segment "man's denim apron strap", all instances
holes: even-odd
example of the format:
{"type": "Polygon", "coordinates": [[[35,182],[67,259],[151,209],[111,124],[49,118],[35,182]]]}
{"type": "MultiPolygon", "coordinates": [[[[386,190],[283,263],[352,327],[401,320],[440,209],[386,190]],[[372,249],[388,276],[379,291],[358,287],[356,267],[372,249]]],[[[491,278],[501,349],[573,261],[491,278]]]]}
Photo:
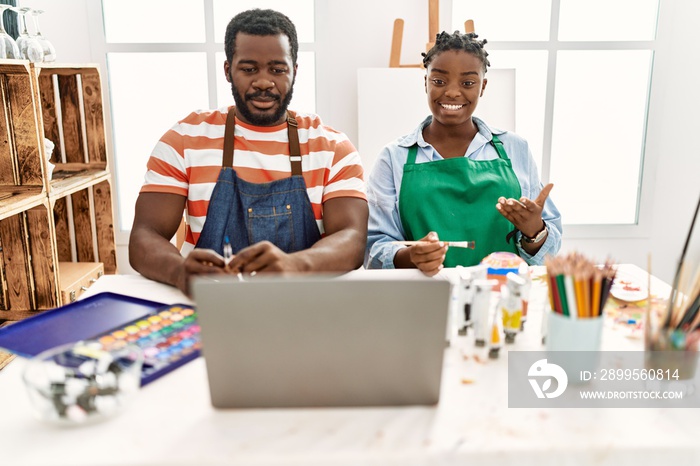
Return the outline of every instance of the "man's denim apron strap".
{"type": "Polygon", "coordinates": [[[233,167],[235,116],[235,107],[231,107],[227,116],[224,139],[224,147],[222,167],[211,197],[204,226],[195,247],[212,249],[223,255],[223,244],[225,236],[229,237],[234,253],[248,246],[264,240],[270,241],[283,251],[289,253],[309,248],[320,239],[320,234],[306,188],[301,168],[301,159],[296,118],[288,112],[288,136],[290,144],[290,161],[292,169],[292,177],[265,183],[251,183],[238,178],[233,167]]]}

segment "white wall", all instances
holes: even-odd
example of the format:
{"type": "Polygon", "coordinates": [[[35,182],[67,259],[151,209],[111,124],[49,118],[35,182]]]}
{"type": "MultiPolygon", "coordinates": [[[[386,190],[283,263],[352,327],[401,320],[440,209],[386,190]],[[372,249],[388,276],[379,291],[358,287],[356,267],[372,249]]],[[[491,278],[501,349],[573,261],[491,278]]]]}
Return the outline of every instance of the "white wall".
{"type": "MultiPolygon", "coordinates": [[[[648,124],[641,220],[645,226],[641,236],[591,239],[573,238],[564,231],[564,249],[581,251],[596,258],[610,256],[619,262],[630,262],[646,268],[648,252],[652,254],[653,273],[666,281],[671,281],[695,204],[700,196],[700,150],[695,148],[693,138],[700,124],[696,107],[700,104],[700,64],[697,59],[700,54],[700,43],[697,39],[695,19],[700,17],[700,3],[695,0],[661,0],[660,14],[648,124]]],[[[388,66],[393,22],[398,16],[405,20],[402,63],[417,63],[428,39],[427,24],[427,0],[328,0],[321,3],[317,13],[317,111],[327,123],[346,133],[353,141],[357,141],[357,69],[388,66]]],[[[99,0],[21,0],[20,3],[47,10],[41,19],[43,32],[56,44],[59,62],[99,62],[99,57],[91,57],[88,17],[88,4],[99,0]]],[[[119,268],[123,273],[129,270],[123,246],[118,253],[119,268]]],[[[441,3],[441,28],[447,28],[448,2],[441,3]]],[[[600,82],[604,86],[605,70],[599,70],[600,82]]]]}
{"type": "MultiPolygon", "coordinates": [[[[697,39],[697,28],[695,20],[700,14],[700,2],[693,0],[661,0],[649,111],[644,170],[644,190],[642,194],[642,221],[648,225],[648,234],[640,238],[604,238],[593,240],[578,239],[570,240],[564,235],[564,247],[592,253],[600,257],[609,254],[620,262],[630,262],[646,269],[647,255],[651,253],[653,274],[668,282],[672,281],[694,210],[700,196],[700,150],[693,142],[700,126],[698,107],[700,103],[700,64],[697,59],[700,54],[700,43],[697,39]]],[[[605,70],[599,70],[600,78],[603,84],[605,70]]]]}
{"type": "Polygon", "coordinates": [[[97,61],[91,57],[90,40],[90,33],[87,12],[87,2],[91,0],[18,0],[18,5],[31,7],[45,11],[39,18],[42,34],[53,43],[57,51],[57,62],[68,63],[91,63],[97,61]]]}

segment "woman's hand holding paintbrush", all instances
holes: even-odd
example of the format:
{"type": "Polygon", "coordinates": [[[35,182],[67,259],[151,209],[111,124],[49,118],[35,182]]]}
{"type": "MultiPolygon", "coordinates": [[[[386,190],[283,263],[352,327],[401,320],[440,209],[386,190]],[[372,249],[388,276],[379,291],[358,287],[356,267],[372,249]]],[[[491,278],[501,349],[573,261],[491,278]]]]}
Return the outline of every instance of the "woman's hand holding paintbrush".
{"type": "MultiPolygon", "coordinates": [[[[443,262],[450,243],[439,240],[437,233],[431,231],[423,238],[417,241],[398,241],[398,243],[410,245],[410,247],[400,249],[396,254],[394,259],[394,263],[397,268],[409,268],[416,267],[422,271],[426,276],[432,276],[438,273],[443,267],[443,262]]],[[[464,242],[463,247],[467,247],[474,248],[474,241],[464,242]]]]}

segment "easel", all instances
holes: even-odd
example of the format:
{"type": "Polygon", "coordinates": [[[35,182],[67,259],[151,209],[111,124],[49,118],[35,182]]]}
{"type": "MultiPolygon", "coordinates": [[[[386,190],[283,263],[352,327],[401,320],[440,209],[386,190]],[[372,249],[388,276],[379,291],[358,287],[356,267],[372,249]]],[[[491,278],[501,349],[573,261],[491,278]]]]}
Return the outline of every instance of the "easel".
{"type": "MultiPolygon", "coordinates": [[[[389,68],[423,68],[422,64],[400,64],[404,22],[402,18],[396,18],[394,23],[391,48],[389,64],[389,68]]],[[[435,45],[435,39],[439,30],[439,0],[429,0],[429,13],[428,17],[429,25],[429,41],[426,45],[426,52],[435,45]]],[[[474,25],[473,20],[468,20],[464,22],[465,33],[474,32],[474,25]]]]}

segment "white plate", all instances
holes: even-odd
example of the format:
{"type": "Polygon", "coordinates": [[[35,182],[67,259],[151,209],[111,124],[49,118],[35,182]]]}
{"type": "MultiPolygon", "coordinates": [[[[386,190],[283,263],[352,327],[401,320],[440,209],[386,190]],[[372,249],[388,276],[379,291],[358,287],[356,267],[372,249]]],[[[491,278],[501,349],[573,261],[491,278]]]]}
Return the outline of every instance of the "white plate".
{"type": "Polygon", "coordinates": [[[634,302],[643,300],[648,297],[648,291],[647,286],[632,278],[623,276],[617,276],[614,281],[611,287],[610,294],[618,300],[629,302],[634,302]]]}

